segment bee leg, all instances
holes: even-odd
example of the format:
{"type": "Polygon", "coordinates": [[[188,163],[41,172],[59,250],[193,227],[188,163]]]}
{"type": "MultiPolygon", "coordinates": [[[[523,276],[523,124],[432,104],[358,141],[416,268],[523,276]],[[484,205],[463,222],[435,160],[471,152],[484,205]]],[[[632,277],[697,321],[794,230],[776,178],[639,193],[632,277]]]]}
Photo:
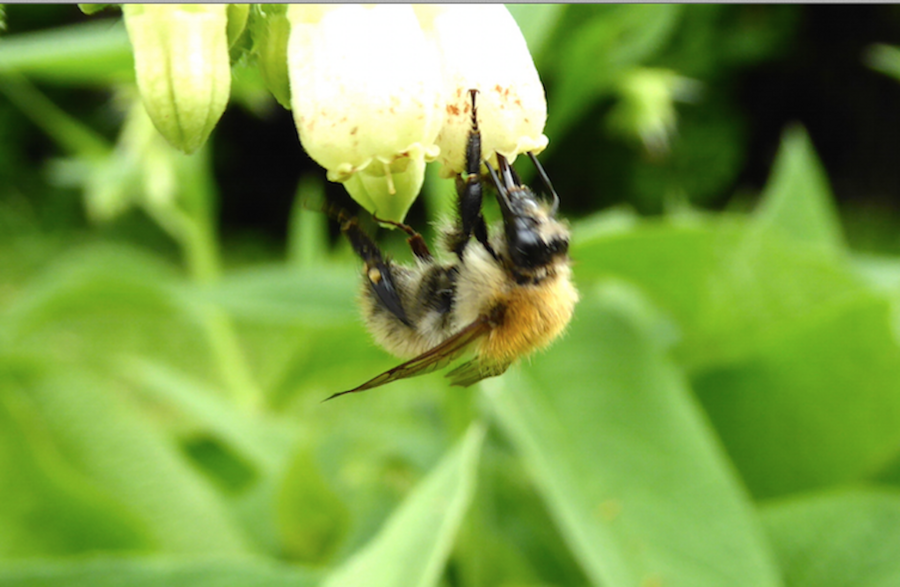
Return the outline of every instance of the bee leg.
{"type": "Polygon", "coordinates": [[[477,115],[475,102],[477,90],[471,89],[470,93],[472,102],[472,128],[469,134],[466,150],[466,173],[457,178],[458,210],[461,225],[460,232],[454,240],[452,247],[457,256],[461,257],[470,237],[474,235],[477,241],[481,243],[492,256],[496,256],[489,243],[489,237],[485,221],[482,215],[482,201],[483,197],[481,175],[481,136],[477,121],[477,115]]]}
{"type": "Polygon", "coordinates": [[[378,247],[360,227],[355,217],[342,222],[341,229],[350,242],[353,249],[364,260],[366,271],[365,276],[371,288],[383,306],[408,327],[412,325],[404,310],[391,268],[391,264],[385,260],[384,256],[378,247]]]}
{"type": "Polygon", "coordinates": [[[409,237],[407,241],[414,255],[418,258],[424,261],[431,261],[433,257],[426,243],[421,235],[408,225],[398,222],[382,219],[373,214],[373,220],[381,224],[391,225],[404,231],[409,237]]]}

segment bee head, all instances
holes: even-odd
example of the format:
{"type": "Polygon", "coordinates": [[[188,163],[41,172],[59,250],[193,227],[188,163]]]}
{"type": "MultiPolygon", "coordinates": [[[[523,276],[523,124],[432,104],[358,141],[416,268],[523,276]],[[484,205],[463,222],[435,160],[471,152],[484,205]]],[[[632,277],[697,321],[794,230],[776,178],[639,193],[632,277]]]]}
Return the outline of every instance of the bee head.
{"type": "Polygon", "coordinates": [[[551,206],[543,204],[529,188],[522,185],[505,158],[498,154],[498,160],[500,167],[499,177],[488,163],[488,168],[497,189],[498,200],[502,214],[509,257],[515,267],[525,270],[531,270],[549,265],[568,252],[569,241],[568,230],[554,217],[558,206],[558,198],[550,187],[554,198],[551,206]]]}

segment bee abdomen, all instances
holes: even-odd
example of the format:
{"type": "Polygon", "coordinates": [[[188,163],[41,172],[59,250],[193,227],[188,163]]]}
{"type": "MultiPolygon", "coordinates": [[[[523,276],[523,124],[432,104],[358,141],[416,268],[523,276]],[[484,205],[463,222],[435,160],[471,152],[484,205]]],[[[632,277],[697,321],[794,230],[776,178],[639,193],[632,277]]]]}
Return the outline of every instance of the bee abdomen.
{"type": "Polygon", "coordinates": [[[543,281],[539,286],[514,288],[507,293],[503,300],[497,302],[504,307],[499,322],[484,342],[479,353],[488,359],[499,362],[511,361],[521,356],[526,356],[547,346],[562,334],[571,319],[578,295],[567,274],[543,281]]]}

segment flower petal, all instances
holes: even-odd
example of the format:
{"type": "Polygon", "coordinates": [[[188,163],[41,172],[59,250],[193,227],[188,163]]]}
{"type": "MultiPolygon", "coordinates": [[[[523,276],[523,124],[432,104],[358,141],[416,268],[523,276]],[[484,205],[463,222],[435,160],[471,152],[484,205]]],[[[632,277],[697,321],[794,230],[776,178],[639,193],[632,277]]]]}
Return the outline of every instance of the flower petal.
{"type": "Polygon", "coordinates": [[[465,168],[465,150],[471,123],[470,89],[478,90],[476,103],[482,140],[482,150],[486,158],[496,160],[495,154],[500,153],[512,162],[518,154],[529,151],[541,152],[549,141],[542,133],[546,120],[546,102],[542,85],[521,31],[509,11],[503,5],[420,5],[415,8],[422,28],[440,52],[444,85],[445,111],[444,122],[436,143],[441,148],[442,175],[447,176],[459,173],[465,168]]]}

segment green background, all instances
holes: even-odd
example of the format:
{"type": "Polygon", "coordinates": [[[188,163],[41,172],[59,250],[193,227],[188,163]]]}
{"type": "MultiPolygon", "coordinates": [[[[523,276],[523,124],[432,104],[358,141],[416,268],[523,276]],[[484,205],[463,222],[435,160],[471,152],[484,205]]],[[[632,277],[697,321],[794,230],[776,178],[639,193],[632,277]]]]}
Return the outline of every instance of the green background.
{"type": "MultiPolygon", "coordinates": [[[[548,92],[550,149],[542,156],[572,225],[574,274],[582,298],[565,338],[499,377],[460,391],[436,373],[323,404],[328,395],[354,386],[397,363],[371,342],[357,313],[358,263],[325,216],[301,204],[303,197],[344,197],[302,153],[290,117],[264,89],[248,36],[234,45],[232,101],[207,147],[189,157],[174,152],[137,114],[130,47],[116,10],[85,16],[74,6],[7,6],[0,16],[0,297],[0,586],[312,585],[343,586],[886,587],[900,584],[900,222],[897,214],[900,164],[900,14],[895,7],[608,5],[513,5],[548,92]]],[[[409,220],[431,238],[427,223],[452,207],[453,185],[431,173],[409,220]]],[[[408,259],[401,236],[383,231],[377,237],[397,258],[408,259]]]]}

